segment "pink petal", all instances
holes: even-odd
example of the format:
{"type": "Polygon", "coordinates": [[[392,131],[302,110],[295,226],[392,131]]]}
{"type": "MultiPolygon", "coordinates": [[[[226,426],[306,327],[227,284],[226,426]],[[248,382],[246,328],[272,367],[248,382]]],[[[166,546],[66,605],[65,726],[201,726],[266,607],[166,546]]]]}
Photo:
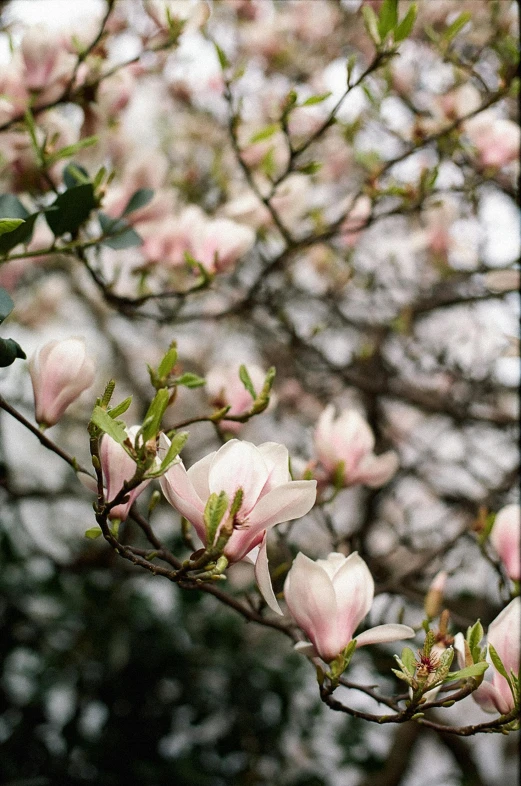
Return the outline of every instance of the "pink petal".
{"type": "Polygon", "coordinates": [[[355,470],[353,475],[350,479],[350,483],[361,483],[374,488],[378,487],[386,483],[395,474],[399,464],[398,455],[393,451],[389,451],[379,456],[372,454],[368,455],[363,459],[355,470]]]}
{"type": "Polygon", "coordinates": [[[343,565],[339,567],[333,577],[332,582],[336,597],[339,620],[339,625],[346,642],[351,641],[354,632],[371,608],[374,596],[374,582],[366,563],[355,551],[345,559],[343,565]]]}
{"type": "Polygon", "coordinates": [[[412,638],[417,634],[411,627],[400,624],[383,624],[367,630],[355,636],[357,643],[357,647],[369,645],[369,644],[389,642],[412,638]]]}
{"type": "Polygon", "coordinates": [[[494,713],[507,714],[513,706],[506,703],[500,692],[491,683],[483,681],[479,687],[472,694],[473,698],[481,707],[485,712],[494,713]]]}
{"type": "Polygon", "coordinates": [[[204,504],[198,496],[189,478],[183,463],[181,461],[171,467],[165,475],[160,478],[161,487],[164,494],[169,503],[194,525],[198,535],[204,543],[206,539],[206,535],[203,518],[204,508],[204,504]]]}
{"type": "Polygon", "coordinates": [[[246,516],[254,506],[269,476],[269,472],[262,455],[252,443],[238,441],[234,439],[225,444],[214,456],[209,473],[209,487],[211,492],[219,493],[224,490],[231,500],[240,487],[244,491],[244,497],[241,512],[241,516],[246,516]]]}
{"type": "Polygon", "coordinates": [[[273,442],[267,442],[258,446],[258,450],[262,455],[268,468],[269,476],[262,491],[262,495],[276,487],[287,483],[291,481],[289,470],[289,456],[287,448],[283,445],[273,442]]]}
{"type": "Polygon", "coordinates": [[[255,565],[255,574],[257,585],[263,597],[270,609],[282,616],[283,615],[273,590],[269,569],[269,565],[267,553],[267,533],[265,533],[258,555],[255,565]]]}
{"type": "Polygon", "coordinates": [[[299,518],[309,512],[315,503],[316,497],[316,480],[307,480],[305,481],[293,481],[275,488],[261,498],[248,517],[247,525],[251,531],[256,532],[263,529],[267,529],[277,524],[299,518]]]}
{"type": "Polygon", "coordinates": [[[198,497],[203,501],[206,501],[210,495],[210,491],[208,481],[209,472],[211,464],[216,454],[216,451],[214,451],[192,465],[187,471],[188,476],[198,497]]]}

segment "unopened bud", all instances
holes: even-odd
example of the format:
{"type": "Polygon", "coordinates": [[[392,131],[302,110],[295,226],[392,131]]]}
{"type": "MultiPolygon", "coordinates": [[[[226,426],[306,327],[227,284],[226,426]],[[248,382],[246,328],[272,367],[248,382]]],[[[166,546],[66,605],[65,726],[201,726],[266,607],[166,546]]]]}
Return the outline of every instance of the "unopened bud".
{"type": "Polygon", "coordinates": [[[447,578],[447,573],[444,571],[440,571],[435,577],[430,586],[424,601],[424,608],[426,616],[430,619],[437,617],[440,613],[443,601],[445,587],[447,578]]]}

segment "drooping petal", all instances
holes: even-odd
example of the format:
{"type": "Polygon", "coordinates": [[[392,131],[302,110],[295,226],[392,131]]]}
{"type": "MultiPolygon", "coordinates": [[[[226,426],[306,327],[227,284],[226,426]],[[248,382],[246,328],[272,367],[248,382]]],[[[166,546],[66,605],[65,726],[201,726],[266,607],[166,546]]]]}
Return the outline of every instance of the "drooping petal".
{"type": "Polygon", "coordinates": [[[268,468],[261,453],[252,443],[230,440],[215,454],[210,467],[208,479],[210,491],[218,494],[224,490],[231,500],[240,487],[244,493],[241,515],[246,516],[256,503],[269,475],[268,468]]]}
{"type": "Polygon", "coordinates": [[[379,643],[391,642],[405,639],[412,638],[416,635],[415,631],[409,626],[400,624],[385,624],[376,626],[361,633],[356,635],[357,647],[365,646],[370,644],[379,643]]]}
{"type": "Polygon", "coordinates": [[[399,465],[399,459],[396,451],[389,451],[379,456],[372,454],[365,456],[354,471],[354,473],[350,481],[352,483],[362,483],[370,487],[378,487],[384,484],[393,477],[397,470],[399,465]]]}
{"type": "Polygon", "coordinates": [[[318,565],[300,552],[296,558],[286,579],[284,590],[285,599],[292,615],[298,625],[307,635],[315,647],[320,656],[326,661],[334,659],[348,643],[343,641],[338,635],[336,599],[331,581],[325,571],[318,565]]]}
{"type": "Polygon", "coordinates": [[[498,689],[494,685],[489,682],[483,681],[479,687],[472,694],[473,698],[481,707],[485,712],[492,713],[507,714],[510,710],[513,707],[507,703],[498,689]]]}
{"type": "Polygon", "coordinates": [[[267,553],[267,532],[265,534],[260,547],[255,565],[255,576],[258,587],[263,597],[270,609],[282,616],[283,615],[274,592],[269,571],[269,565],[267,553]]]}
{"type": "Polygon", "coordinates": [[[300,518],[310,511],[316,501],[316,480],[306,480],[304,481],[293,481],[273,489],[262,497],[248,517],[248,526],[253,533],[263,529],[267,529],[280,523],[300,518]]]}
{"type": "Polygon", "coordinates": [[[487,637],[488,643],[493,645],[501,659],[508,674],[511,670],[517,675],[520,669],[521,607],[521,598],[518,596],[513,599],[490,625],[488,629],[487,637]]]}

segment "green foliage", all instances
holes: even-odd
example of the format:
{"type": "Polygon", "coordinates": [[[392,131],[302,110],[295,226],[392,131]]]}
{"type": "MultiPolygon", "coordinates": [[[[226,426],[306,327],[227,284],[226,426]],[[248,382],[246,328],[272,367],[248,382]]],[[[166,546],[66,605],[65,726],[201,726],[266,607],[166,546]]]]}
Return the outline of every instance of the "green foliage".
{"type": "Polygon", "coordinates": [[[107,434],[119,444],[123,445],[123,444],[128,438],[124,422],[116,420],[106,411],[99,406],[95,406],[91,418],[91,422],[95,424],[102,432],[107,434]]]}
{"type": "Polygon", "coordinates": [[[276,122],[265,127],[251,136],[250,140],[250,144],[254,144],[258,142],[263,141],[270,138],[280,130],[280,125],[276,122]]]}
{"type": "Polygon", "coordinates": [[[154,195],[154,190],[147,188],[140,188],[130,198],[126,206],[121,215],[125,216],[146,206],[152,199],[154,195]]]}
{"type": "Polygon", "coordinates": [[[69,188],[58,196],[52,204],[45,212],[46,221],[57,238],[67,232],[74,234],[87,220],[91,212],[96,206],[96,202],[92,183],[83,183],[69,188]]]}
{"type": "Polygon", "coordinates": [[[140,235],[125,221],[121,219],[113,219],[104,213],[99,211],[98,217],[103,237],[101,244],[109,247],[115,250],[121,250],[141,245],[143,241],[140,235]]]}
{"type": "Polygon", "coordinates": [[[0,216],[2,216],[2,222],[8,219],[15,220],[22,222],[9,229],[0,230],[0,256],[4,256],[13,248],[19,244],[24,243],[28,243],[32,237],[34,226],[38,213],[30,214],[18,198],[10,194],[0,195],[0,216]]]}
{"type": "Polygon", "coordinates": [[[0,236],[9,233],[18,228],[21,224],[25,223],[25,220],[20,218],[13,219],[5,218],[0,220],[0,236]]]}
{"type": "Polygon", "coordinates": [[[444,682],[447,682],[474,677],[481,677],[487,669],[489,664],[483,661],[454,672],[449,673],[445,678],[444,682]]]}
{"type": "Polygon", "coordinates": [[[248,371],[245,365],[241,364],[239,371],[239,377],[246,390],[250,393],[251,397],[255,400],[257,396],[254,386],[248,371]]]}
{"type": "MultiPolygon", "coordinates": [[[[6,367],[10,365],[17,359],[26,359],[26,354],[16,341],[12,339],[0,339],[0,367],[6,367]]],[[[13,309],[14,304],[8,292],[4,289],[0,287],[0,325],[7,318],[13,309]]]]}
{"type": "Polygon", "coordinates": [[[165,388],[161,388],[156,393],[143,420],[142,426],[138,433],[138,437],[142,439],[144,443],[155,437],[159,431],[162,419],[170,400],[170,392],[165,388]]]}
{"type": "Polygon", "coordinates": [[[191,389],[194,388],[200,387],[206,384],[206,380],[198,375],[194,373],[190,372],[185,372],[179,377],[174,380],[175,384],[183,386],[191,389]]]}
{"type": "Polygon", "coordinates": [[[208,497],[204,512],[204,522],[206,534],[207,547],[211,547],[214,543],[218,528],[228,507],[229,500],[225,491],[221,491],[219,494],[213,493],[208,497]]]}

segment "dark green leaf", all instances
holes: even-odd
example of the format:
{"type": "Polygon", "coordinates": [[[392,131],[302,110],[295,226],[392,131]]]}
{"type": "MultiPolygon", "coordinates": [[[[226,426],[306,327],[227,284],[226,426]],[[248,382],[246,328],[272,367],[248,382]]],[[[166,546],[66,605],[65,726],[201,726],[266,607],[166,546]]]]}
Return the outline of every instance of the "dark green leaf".
{"type": "Polygon", "coordinates": [[[99,213],[99,220],[102,231],[107,237],[100,242],[104,245],[116,250],[120,250],[141,245],[143,241],[140,235],[125,221],[118,219],[115,220],[103,213],[99,213]]]}
{"type": "Polygon", "coordinates": [[[88,218],[91,212],[96,206],[93,186],[90,182],[74,186],[61,193],[45,214],[48,225],[57,237],[67,232],[74,233],[88,218]]]}
{"type": "Polygon", "coordinates": [[[6,367],[12,364],[17,358],[21,359],[25,359],[26,355],[18,343],[12,339],[0,339],[0,367],[6,367]]]}
{"type": "Polygon", "coordinates": [[[33,232],[35,222],[39,214],[35,213],[26,217],[23,224],[21,224],[11,232],[5,234],[0,237],[0,256],[4,256],[12,249],[16,246],[22,243],[28,243],[31,239],[33,232]]]}
{"type": "Polygon", "coordinates": [[[8,218],[17,218],[26,219],[29,215],[28,211],[20,201],[18,198],[11,194],[0,195],[0,216],[8,218]]]}
{"type": "Polygon", "coordinates": [[[125,216],[146,206],[152,199],[154,195],[154,190],[147,188],[143,188],[138,190],[132,195],[121,216],[125,216]]]}

